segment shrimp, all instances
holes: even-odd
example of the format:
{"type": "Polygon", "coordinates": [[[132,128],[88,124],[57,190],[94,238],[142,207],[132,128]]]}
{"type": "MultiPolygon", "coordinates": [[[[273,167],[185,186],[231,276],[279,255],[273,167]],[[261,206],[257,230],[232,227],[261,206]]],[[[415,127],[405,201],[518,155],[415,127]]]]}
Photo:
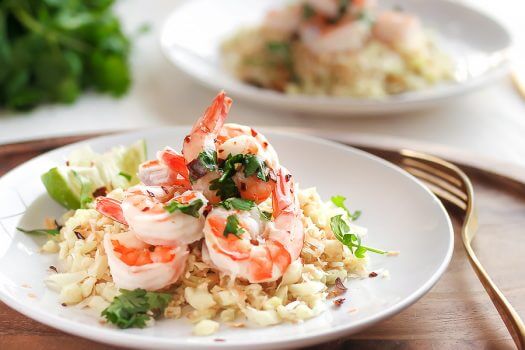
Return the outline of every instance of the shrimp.
{"type": "Polygon", "coordinates": [[[217,152],[216,147],[216,139],[224,123],[232,103],[232,101],[222,90],[215,98],[212,103],[194,125],[189,135],[185,137],[182,151],[188,170],[193,189],[201,191],[208,200],[212,203],[216,203],[220,200],[215,191],[209,189],[211,181],[219,177],[218,169],[212,164],[204,164],[201,158],[207,158],[212,163],[215,161],[217,152]]]}
{"type": "Polygon", "coordinates": [[[332,19],[338,16],[342,10],[348,13],[356,14],[366,10],[372,9],[376,4],[376,0],[353,0],[348,2],[348,5],[342,5],[340,0],[304,0],[304,3],[310,6],[313,10],[322,15],[332,19]]]}
{"type": "Polygon", "coordinates": [[[184,157],[171,148],[167,147],[164,150],[157,152],[157,159],[144,162],[139,167],[138,177],[145,185],[152,186],[176,186],[188,189],[192,187],[189,180],[189,173],[185,163],[184,157]]]}
{"type": "MultiPolygon", "coordinates": [[[[269,167],[271,172],[279,166],[279,160],[276,151],[263,134],[259,133],[254,129],[243,125],[228,123],[223,126],[219,135],[218,140],[219,146],[217,147],[219,159],[227,159],[229,155],[246,154],[255,155],[259,161],[269,167]]],[[[252,200],[259,203],[265,200],[271,195],[272,185],[270,181],[264,181],[254,175],[246,177],[242,171],[237,171],[233,177],[234,182],[238,188],[242,198],[252,200]]]]}
{"type": "Polygon", "coordinates": [[[387,44],[400,49],[409,50],[414,50],[420,48],[424,43],[424,34],[419,19],[415,16],[405,13],[397,11],[384,11],[378,15],[377,19],[372,29],[373,35],[379,40],[387,44]]]}
{"type": "Polygon", "coordinates": [[[281,277],[289,265],[299,257],[303,244],[304,234],[301,219],[301,213],[293,181],[287,170],[281,167],[278,171],[272,193],[273,221],[264,222],[255,208],[250,211],[228,210],[221,207],[214,208],[207,217],[204,229],[205,241],[205,248],[203,253],[221,272],[247,280],[251,283],[267,282],[274,281],[281,277]],[[237,221],[237,233],[231,233],[233,223],[234,227],[237,221]]]}
{"type": "Polygon", "coordinates": [[[140,240],[148,244],[170,246],[185,245],[196,241],[202,238],[202,230],[204,223],[203,213],[208,202],[202,193],[192,190],[188,190],[181,194],[170,193],[168,188],[149,186],[136,186],[127,190],[124,200],[120,203],[115,200],[104,197],[97,197],[96,207],[97,211],[121,223],[128,225],[140,240]]]}
{"type": "Polygon", "coordinates": [[[119,288],[130,289],[142,288],[148,290],[157,290],[168,286],[177,281],[184,270],[188,254],[188,250],[186,246],[169,247],[161,246],[149,246],[133,237],[133,233],[129,231],[123,240],[122,234],[114,235],[106,234],[103,241],[104,249],[107,255],[109,267],[114,282],[119,288]]]}
{"type": "Polygon", "coordinates": [[[287,34],[291,34],[299,27],[301,20],[301,7],[297,5],[292,5],[281,9],[277,9],[269,11],[266,15],[262,25],[265,28],[273,30],[287,34]]]}
{"type": "Polygon", "coordinates": [[[368,24],[358,20],[345,20],[335,24],[319,25],[314,23],[302,26],[300,33],[301,40],[308,49],[314,53],[319,54],[329,54],[333,53],[359,50],[364,46],[370,35],[370,30],[368,24]]]}

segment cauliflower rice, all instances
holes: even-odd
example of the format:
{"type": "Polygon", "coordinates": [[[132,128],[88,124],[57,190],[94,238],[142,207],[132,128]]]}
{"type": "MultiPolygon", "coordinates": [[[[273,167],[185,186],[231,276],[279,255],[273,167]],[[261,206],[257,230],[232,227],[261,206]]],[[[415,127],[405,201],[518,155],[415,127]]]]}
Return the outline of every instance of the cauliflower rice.
{"type": "MultiPolygon", "coordinates": [[[[197,335],[209,335],[217,331],[221,323],[235,328],[251,324],[266,326],[287,322],[298,322],[314,317],[325,310],[329,287],[335,284],[337,279],[366,277],[366,258],[360,259],[355,257],[350,250],[336,239],[330,229],[330,218],[336,215],[347,215],[345,211],[329,202],[323,202],[314,187],[299,191],[299,198],[303,214],[302,221],[305,228],[305,239],[300,259],[292,263],[279,281],[268,283],[252,284],[220,274],[202,260],[201,242],[192,243],[185,271],[179,281],[166,290],[174,296],[164,313],[165,318],[186,318],[194,324],[193,332],[197,335]]],[[[53,273],[44,281],[48,287],[59,293],[59,300],[64,305],[76,305],[81,308],[88,308],[100,314],[120,292],[113,282],[102,243],[104,235],[113,235],[125,231],[127,227],[103,216],[93,209],[80,209],[67,213],[63,219],[64,225],[59,235],[52,238],[42,246],[42,252],[58,254],[57,273],[53,273]]],[[[121,200],[123,190],[115,190],[107,196],[121,200]]],[[[366,229],[351,224],[353,232],[362,235],[366,234],[366,229]]],[[[261,203],[262,209],[271,203],[261,203]]]]}

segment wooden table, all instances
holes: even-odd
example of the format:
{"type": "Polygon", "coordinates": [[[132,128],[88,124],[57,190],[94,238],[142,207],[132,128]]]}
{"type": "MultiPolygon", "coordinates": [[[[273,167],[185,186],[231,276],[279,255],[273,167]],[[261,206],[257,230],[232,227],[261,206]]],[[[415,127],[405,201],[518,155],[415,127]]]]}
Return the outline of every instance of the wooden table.
{"type": "MultiPolygon", "coordinates": [[[[349,338],[311,348],[332,350],[353,348],[360,349],[513,349],[514,345],[503,323],[467,261],[458,235],[457,224],[453,216],[456,232],[455,251],[449,268],[434,288],[417,303],[392,318],[349,338]]],[[[476,192],[480,221],[480,228],[474,246],[486,268],[521,315],[525,315],[525,274],[523,253],[525,249],[525,184],[496,181],[495,177],[476,171],[470,171],[476,192]]],[[[110,348],[105,345],[66,334],[32,320],[0,303],[0,349],[87,349],[92,350],[110,348]]],[[[86,136],[47,140],[0,147],[0,175],[22,162],[59,145],[78,140],[86,136]]]]}

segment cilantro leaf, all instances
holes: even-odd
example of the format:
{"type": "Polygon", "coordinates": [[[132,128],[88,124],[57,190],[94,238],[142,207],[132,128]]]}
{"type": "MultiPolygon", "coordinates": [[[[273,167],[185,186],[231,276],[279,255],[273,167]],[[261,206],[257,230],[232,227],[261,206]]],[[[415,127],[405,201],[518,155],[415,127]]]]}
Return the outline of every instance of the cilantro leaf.
{"type": "Polygon", "coordinates": [[[221,206],[228,210],[234,209],[239,210],[248,211],[256,207],[256,205],[254,201],[238,198],[229,198],[219,203],[221,206]]]}
{"type": "Polygon", "coordinates": [[[209,171],[213,171],[217,169],[217,155],[216,151],[206,150],[199,153],[198,158],[202,165],[209,171]]]}
{"type": "Polygon", "coordinates": [[[254,155],[249,154],[244,156],[244,175],[247,177],[257,174],[257,178],[258,178],[266,182],[268,181],[268,170],[264,161],[263,161],[258,157],[254,155]]]}
{"type": "Polygon", "coordinates": [[[178,210],[185,214],[198,218],[199,216],[199,211],[204,204],[203,199],[196,199],[186,204],[180,203],[174,200],[169,203],[163,208],[170,213],[172,213],[178,210]]]}
{"type": "Polygon", "coordinates": [[[343,209],[347,212],[349,218],[353,221],[355,221],[361,216],[362,212],[359,210],[357,210],[353,213],[351,213],[344,203],[346,201],[346,197],[339,195],[331,197],[331,199],[332,203],[338,207],[342,208],[343,209]]]}
{"type": "Polygon", "coordinates": [[[226,238],[229,234],[232,234],[240,239],[240,235],[244,232],[244,229],[239,225],[239,221],[238,217],[234,214],[227,216],[227,220],[225,228],[223,234],[226,238]]]}
{"type": "Polygon", "coordinates": [[[220,182],[224,182],[226,179],[231,177],[235,174],[236,168],[235,169],[236,164],[243,164],[244,162],[244,155],[242,154],[238,154],[234,156],[233,157],[230,153],[223,163],[220,169],[224,172],[223,173],[219,179],[220,182]]]}
{"type": "Polygon", "coordinates": [[[223,200],[234,197],[239,197],[240,195],[239,191],[235,183],[231,177],[227,177],[222,182],[220,177],[210,182],[209,190],[216,190],[219,197],[223,200]]]}
{"type": "Polygon", "coordinates": [[[192,182],[204,176],[209,172],[217,170],[218,166],[217,157],[217,153],[212,150],[206,150],[199,153],[198,157],[189,163],[188,167],[190,178],[192,182]]]}
{"type": "Polygon", "coordinates": [[[148,292],[144,289],[126,290],[121,288],[121,294],[115,297],[111,304],[107,308],[102,311],[101,316],[104,316],[109,322],[114,324],[121,328],[132,328],[130,327],[144,328],[147,322],[152,316],[159,317],[167,306],[172,297],[169,293],[148,292]]]}
{"type": "Polygon", "coordinates": [[[27,230],[20,227],[17,227],[16,229],[27,234],[47,234],[55,236],[59,234],[60,232],[60,230],[58,228],[54,229],[39,229],[27,230]]]}
{"type": "Polygon", "coordinates": [[[309,19],[316,15],[316,11],[315,10],[311,5],[307,4],[303,4],[302,13],[303,20],[304,19],[309,19]]]}
{"type": "Polygon", "coordinates": [[[131,181],[132,177],[132,176],[126,173],[121,171],[118,175],[119,175],[127,179],[127,181],[131,181]]]}
{"type": "Polygon", "coordinates": [[[332,217],[330,221],[330,226],[335,237],[344,245],[346,245],[357,258],[364,258],[367,251],[373,252],[379,254],[386,254],[387,252],[379,249],[366,246],[361,244],[361,238],[357,235],[350,232],[350,227],[343,218],[342,215],[337,215],[332,217]]]}

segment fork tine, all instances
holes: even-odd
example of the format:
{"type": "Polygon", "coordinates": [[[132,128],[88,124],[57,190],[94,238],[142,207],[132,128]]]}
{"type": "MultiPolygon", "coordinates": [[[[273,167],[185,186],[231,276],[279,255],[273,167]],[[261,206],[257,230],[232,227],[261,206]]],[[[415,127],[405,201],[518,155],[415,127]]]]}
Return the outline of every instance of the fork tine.
{"type": "Polygon", "coordinates": [[[430,183],[423,179],[418,177],[417,175],[411,174],[415,176],[420,180],[437,196],[441,199],[446,201],[454,205],[464,211],[465,210],[467,209],[467,205],[464,201],[453,195],[449,192],[431,183],[430,183]]]}

